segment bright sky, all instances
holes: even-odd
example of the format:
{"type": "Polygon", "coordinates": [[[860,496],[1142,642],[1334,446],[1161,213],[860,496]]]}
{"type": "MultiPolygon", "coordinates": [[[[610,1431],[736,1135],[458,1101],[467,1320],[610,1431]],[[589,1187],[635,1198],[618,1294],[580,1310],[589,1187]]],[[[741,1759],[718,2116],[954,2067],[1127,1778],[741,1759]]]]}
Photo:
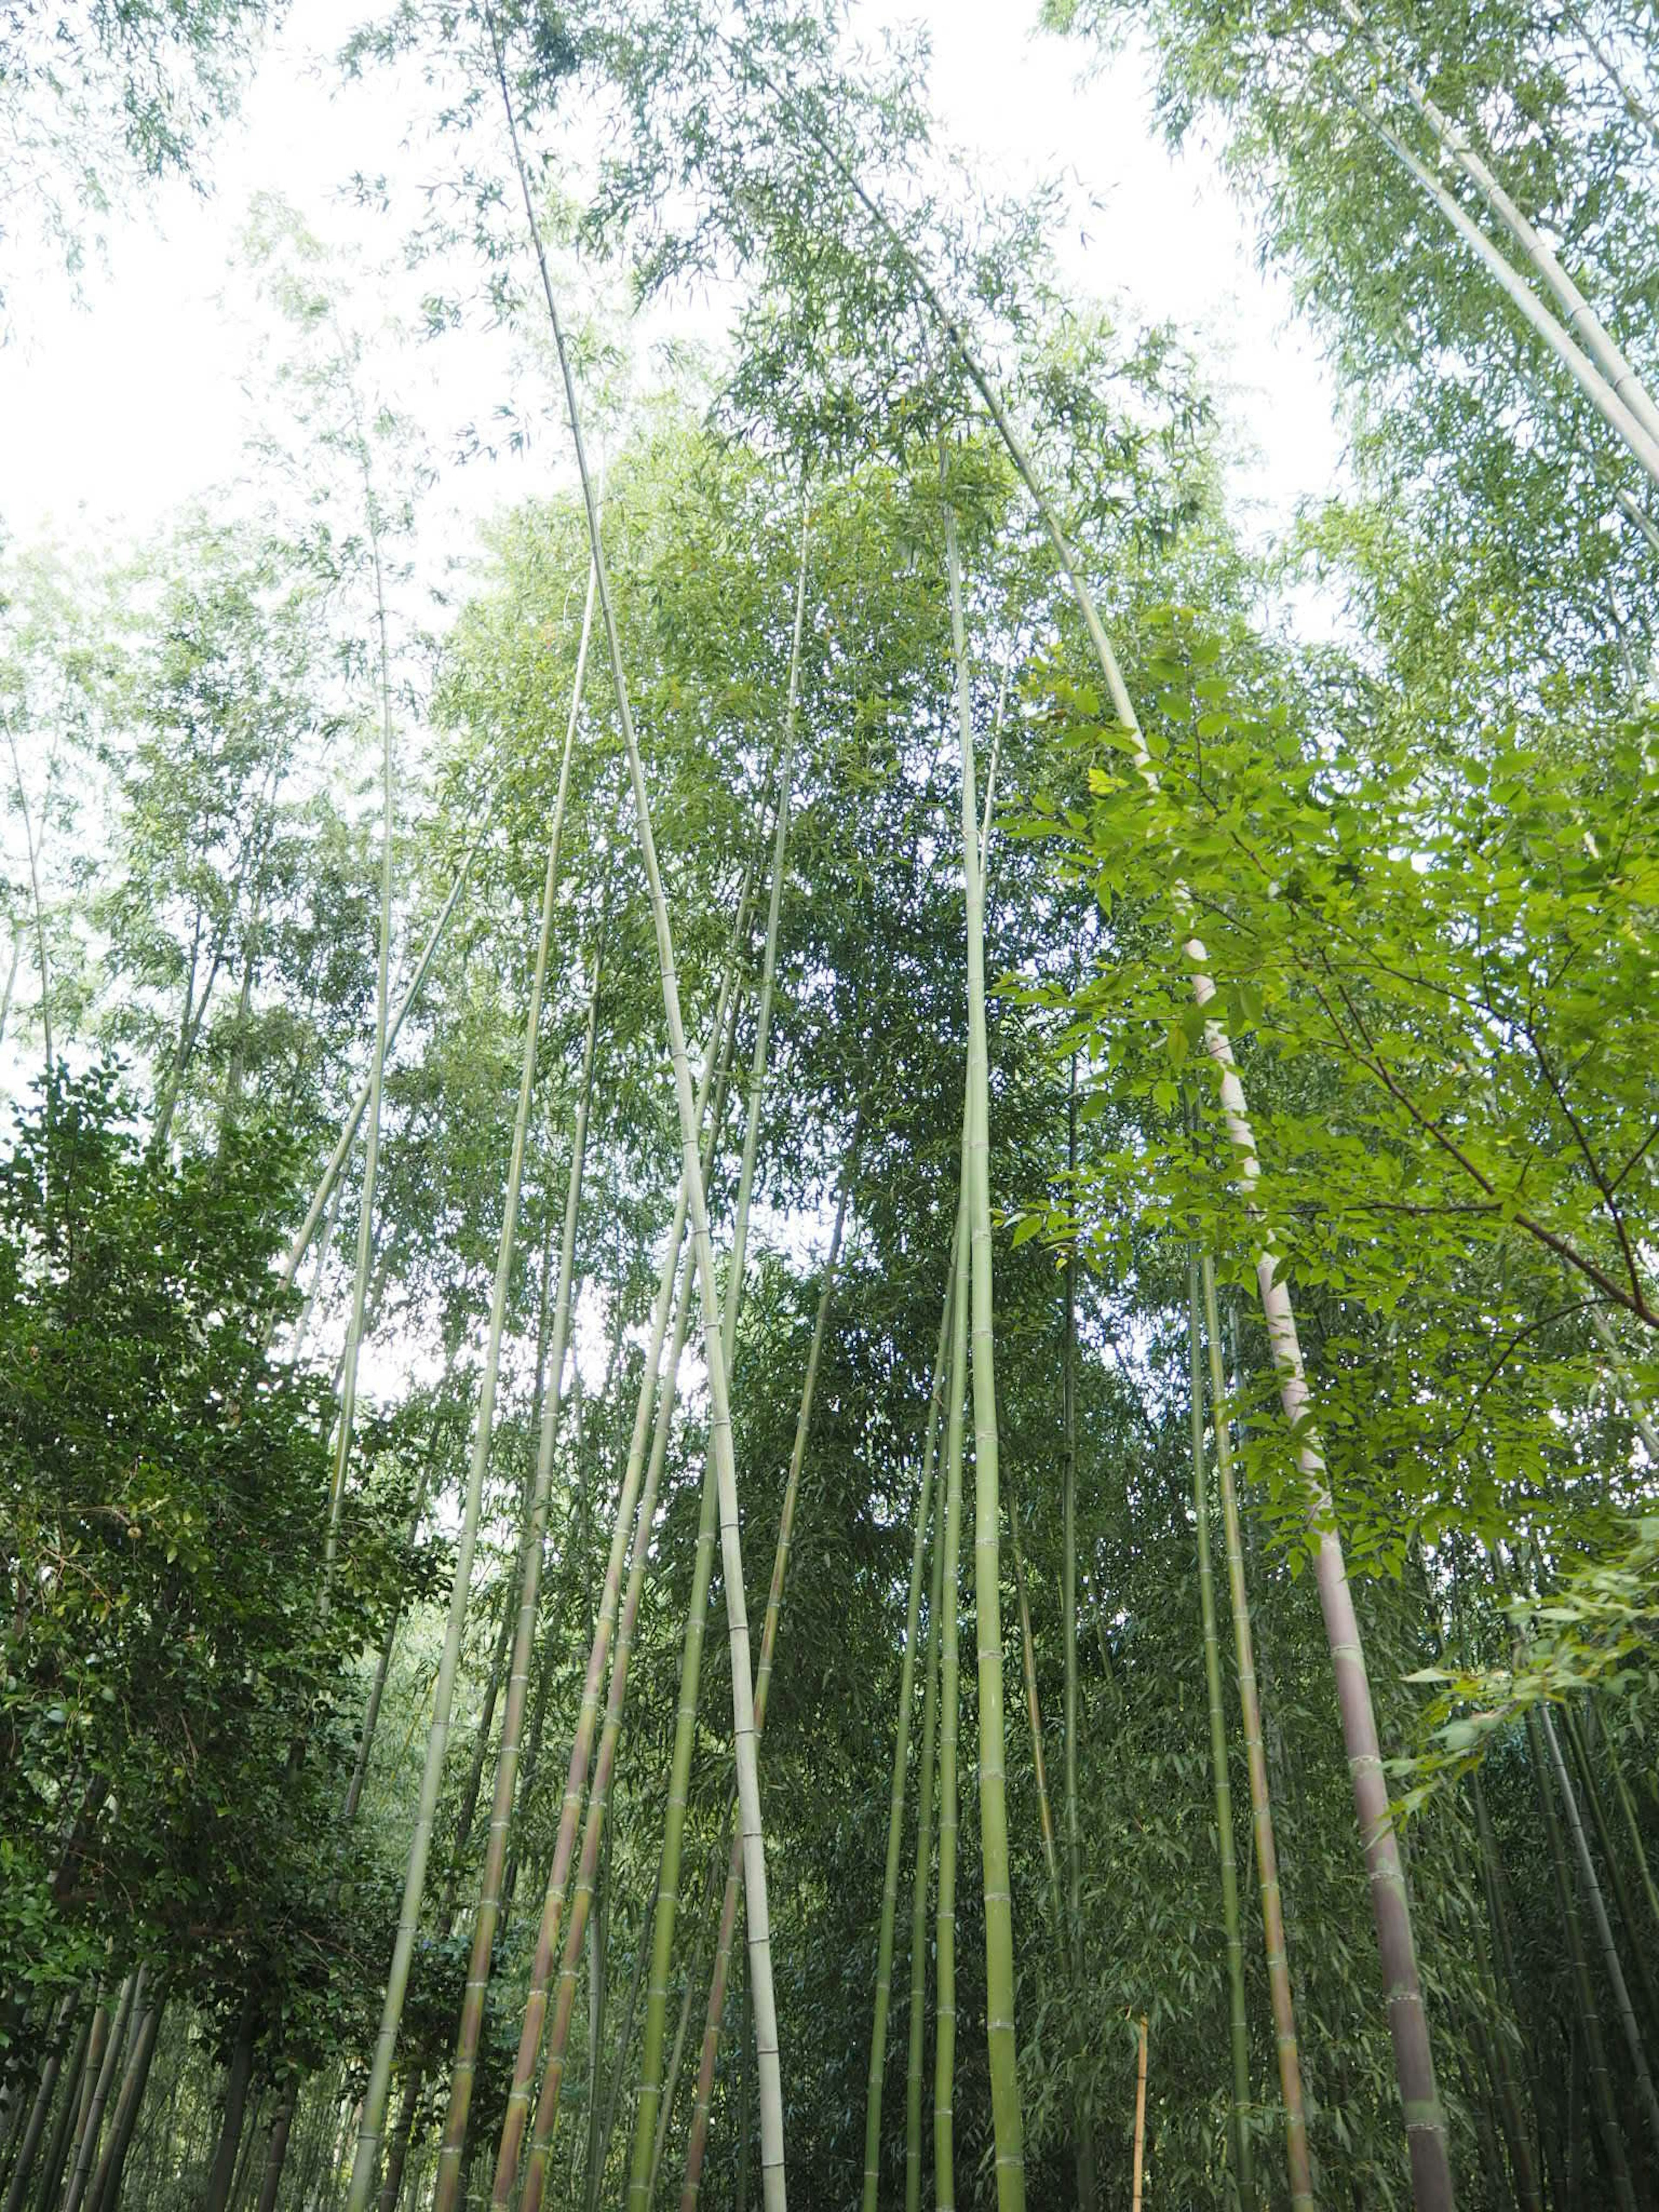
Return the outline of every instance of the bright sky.
{"type": "MultiPolygon", "coordinates": [[[[157,206],[112,228],[108,271],[89,274],[88,309],[73,307],[62,287],[13,293],[21,338],[0,354],[0,520],[24,540],[49,527],[76,538],[143,535],[182,503],[234,479],[249,420],[246,283],[231,267],[233,246],[255,191],[279,190],[325,238],[377,263],[396,251],[398,222],[359,210],[339,189],[353,168],[419,182],[422,159],[400,145],[415,88],[381,74],[343,88],[328,58],[350,17],[332,0],[297,0],[236,122],[216,149],[211,198],[171,187],[157,206]]],[[[933,29],[933,100],[944,134],[1015,187],[1060,170],[1074,179],[1081,203],[1099,202],[1059,244],[1066,272],[1081,289],[1123,295],[1141,315],[1173,318],[1196,337],[1261,461],[1247,487],[1273,519],[1329,483],[1339,457],[1328,382],[1304,333],[1291,326],[1285,289],[1257,274],[1247,229],[1207,159],[1171,160],[1151,131],[1144,65],[1128,58],[1079,88],[1078,46],[1030,32],[1036,0],[867,0],[855,28],[873,41],[884,23],[922,20],[933,29]]],[[[452,453],[457,432],[509,393],[516,367],[505,340],[478,331],[422,348],[398,363],[399,403],[428,426],[436,453],[452,453]]],[[[544,483],[563,457],[544,447],[527,457],[446,469],[439,494],[465,520],[544,483]]],[[[395,274],[386,281],[385,306],[408,310],[419,283],[395,274]]]]}

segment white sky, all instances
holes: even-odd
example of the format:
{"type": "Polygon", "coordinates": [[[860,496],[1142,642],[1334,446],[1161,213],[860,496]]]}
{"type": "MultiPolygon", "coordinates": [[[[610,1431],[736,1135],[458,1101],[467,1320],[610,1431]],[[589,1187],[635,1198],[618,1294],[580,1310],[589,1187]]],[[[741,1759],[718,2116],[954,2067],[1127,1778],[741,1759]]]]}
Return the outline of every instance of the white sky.
{"type": "MultiPolygon", "coordinates": [[[[63,285],[12,292],[21,336],[0,357],[0,519],[24,541],[46,530],[90,539],[145,535],[179,505],[234,479],[249,422],[246,285],[230,268],[234,242],[256,191],[279,190],[320,234],[375,263],[396,253],[398,220],[362,212],[341,197],[343,179],[355,167],[418,184],[422,160],[400,145],[415,88],[383,74],[342,88],[327,58],[349,15],[333,0],[297,0],[236,121],[212,159],[213,196],[170,186],[154,210],[112,228],[108,270],[88,273],[87,308],[72,306],[63,285]]],[[[1059,243],[1066,274],[1082,289],[1121,295],[1147,318],[1173,318],[1199,338],[1212,374],[1233,388],[1233,411],[1262,458],[1248,486],[1273,520],[1328,484],[1339,462],[1328,383],[1304,332],[1291,326],[1285,289],[1257,274],[1247,228],[1206,159],[1171,160],[1151,133],[1144,64],[1128,58],[1079,88],[1079,47],[1029,31],[1037,0],[869,0],[854,27],[872,40],[886,21],[925,21],[933,28],[933,100],[944,137],[981,157],[1010,186],[1061,170],[1075,179],[1080,197],[1103,202],[1059,243]]],[[[439,454],[452,453],[456,432],[509,393],[515,362],[504,338],[475,331],[402,356],[399,401],[426,424],[439,454]]],[[[439,501],[472,519],[543,483],[562,459],[547,440],[528,457],[445,470],[439,501]]],[[[385,283],[384,307],[407,311],[422,283],[394,273],[385,283]]]]}

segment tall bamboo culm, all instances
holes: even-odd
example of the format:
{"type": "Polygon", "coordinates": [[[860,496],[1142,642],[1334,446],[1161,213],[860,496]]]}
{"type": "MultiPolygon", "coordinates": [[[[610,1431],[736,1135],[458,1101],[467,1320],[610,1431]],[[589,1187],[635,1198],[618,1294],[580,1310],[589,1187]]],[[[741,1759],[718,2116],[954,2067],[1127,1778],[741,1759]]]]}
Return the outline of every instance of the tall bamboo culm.
{"type": "MultiPolygon", "coordinates": [[[[831,1306],[858,1146],[860,1124],[856,1119],[839,1188],[836,1208],[805,1368],[789,1467],[786,1479],[754,1691],[757,1737],[763,1732],[781,1621],[782,1599],[802,1473],[809,1438],[817,1377],[831,1306]]],[[[738,1907],[740,1867],[738,1838],[733,1837],[713,1967],[682,2199],[682,2212],[695,2212],[708,2131],[713,2081],[738,1907]]]]}
{"type": "MultiPolygon", "coordinates": [[[[1250,2212],[1255,2200],[1250,2112],[1249,2037],[1227,1742],[1211,1551],[1205,1436],[1205,1394],[1199,1263],[1194,1255],[1188,1267],[1188,1336],[1190,1412],[1199,1594],[1230,2002],[1230,2035],[1233,2081],[1231,2118],[1237,2186],[1241,2206],[1250,2212]]],[[[1218,1434],[1222,1418],[1218,1403],[1214,1421],[1218,1434]]]]}
{"type": "MultiPolygon", "coordinates": [[[[1194,1000],[1206,1012],[1206,1043],[1219,1074],[1224,1113],[1243,1200],[1259,1243],[1258,1285],[1285,1413],[1306,1494],[1309,1525],[1316,1538],[1316,1576],[1334,1671],[1362,1846],[1367,1867],[1417,2212],[1450,2212],[1455,2201],[1443,2111],[1439,2100],[1401,1860],[1391,1822],[1361,1639],[1317,1439],[1288,1286],[1279,1279],[1273,1231],[1254,1198],[1260,1171],[1254,1134],[1227,1032],[1211,1008],[1216,997],[1202,944],[1194,936],[1182,940],[1194,1000]]],[[[964,331],[923,266],[813,116],[796,107],[802,126],[888,238],[981,397],[1007,453],[1031,497],[1079,612],[1117,717],[1133,739],[1141,738],[1132,701],[1077,556],[1000,395],[964,331]]],[[[1156,773],[1142,740],[1135,747],[1139,772],[1154,789],[1156,773]]],[[[756,72],[786,106],[791,96],[758,64],[756,72]]],[[[1176,884],[1175,895],[1184,912],[1190,905],[1185,886],[1176,884]]]]}
{"type": "Polygon", "coordinates": [[[1212,1261],[1206,1254],[1200,1262],[1217,1461],[1239,1691],[1250,1790],[1253,1832],[1281,2095],[1285,2111],[1286,2157],[1292,2212],[1313,2212],[1314,2198],[1305,2111],[1254,1647],[1231,1443],[1224,1412],[1227,1394],[1222,1360],[1220,1324],[1212,1261]]]}
{"type": "Polygon", "coordinates": [[[958,1785],[960,1566],[965,1403],[968,1379],[970,1231],[965,1162],[967,1116],[964,1109],[963,1170],[959,1195],[956,1266],[951,1290],[951,1368],[946,1421],[945,1513],[943,1522],[939,1764],[939,1858],[935,1913],[936,1990],[933,2117],[934,2196],[936,2212],[955,2212],[954,2069],[956,2033],[955,1889],[959,1806],[958,1785]]]}
{"type": "Polygon", "coordinates": [[[538,933],[526,1021],[520,1084],[480,1392],[449,1603],[399,1917],[377,2039],[363,2103],[347,2198],[347,2212],[365,2212],[374,2192],[392,2065],[417,1929],[471,1589],[472,1562],[492,1436],[496,1387],[516,1237],[517,1215],[537,1060],[538,1030],[550,953],[568,781],[568,769],[580,707],[586,638],[585,629],[574,682],[566,744],[544,874],[538,933]]]}
{"type": "MultiPolygon", "coordinates": [[[[684,1634],[658,1891],[628,2193],[629,2212],[647,2212],[656,2155],[669,1983],[678,1911],[680,1871],[718,1504],[717,1477],[711,1452],[708,1457],[692,1588],[684,1634]]],[[[766,1073],[787,836],[807,575],[808,515],[803,507],[784,734],[781,750],[769,909],[724,1316],[725,1347],[729,1371],[743,1288],[748,1225],[766,1073]]]]}
{"type": "MultiPolygon", "coordinates": [[[[906,2079],[905,2212],[920,2212],[921,2187],[922,2111],[927,1972],[927,1911],[932,1856],[936,1778],[935,1759],[940,1696],[939,1677],[945,1483],[936,1427],[928,1626],[921,1738],[918,1764],[918,1806],[915,1855],[912,1881],[908,2032],[906,2079]]],[[[944,1363],[949,1350],[958,1243],[961,1236],[959,1202],[957,1229],[946,1279],[941,1321],[939,1392],[944,1388],[944,1363]]]]}
{"type": "Polygon", "coordinates": [[[986,1947],[987,2029],[999,2212],[1023,2212],[1024,2199],[1023,2136],[1014,2015],[1013,1944],[1006,1802],[1000,1556],[1000,1502],[994,1363],[993,1259],[989,1183],[988,1067],[984,968],[984,905],[975,775],[971,697],[955,519],[947,501],[945,519],[962,757],[962,820],[967,909],[967,974],[969,1014],[967,1176],[969,1201],[975,1465],[975,1562],[981,1832],[986,1947]]]}
{"type": "Polygon", "coordinates": [[[711,1412],[710,1430],[719,1483],[720,1530],[733,1702],[733,1729],[746,1899],[750,2000],[753,2010],[761,2125],[761,2163],[765,2212],[782,2212],[787,2201],[781,2064],[770,1947],[770,1926],[754,1716],[750,1637],[744,1587],[731,1408],[717,1285],[669,917],[657,857],[643,769],[632,718],[619,636],[604,559],[594,486],[587,462],[574,381],[518,131],[499,29],[493,9],[486,3],[485,18],[526,213],[558,359],[587,519],[599,603],[635,802],[640,847],[653,917],[703,1321],[702,1340],[711,1412]]]}
{"type": "MultiPolygon", "coordinates": [[[[920,1471],[907,1606],[906,1632],[890,1796],[890,1817],[878,1945],[877,1973],[866,2094],[863,2212],[876,2212],[879,2175],[880,2124],[896,1907],[922,1581],[932,1513],[932,1487],[938,1443],[950,1320],[948,1289],[940,1321],[920,1471]]],[[[922,1873],[920,1842],[917,1870],[922,1873]]]]}
{"type": "MultiPolygon", "coordinates": [[[[453,2212],[461,2183],[468,2118],[501,1896],[533,1652],[550,1498],[552,1469],[560,1423],[563,1369],[569,1333],[587,1129],[592,1098],[603,956],[602,933],[591,990],[559,1252],[558,1285],[539,1429],[535,1477],[521,1547],[520,1595],[487,1840],[445,2126],[439,2153],[433,2212],[453,2212]]],[[[584,652],[592,617],[592,581],[591,567],[584,623],[584,652]]]]}

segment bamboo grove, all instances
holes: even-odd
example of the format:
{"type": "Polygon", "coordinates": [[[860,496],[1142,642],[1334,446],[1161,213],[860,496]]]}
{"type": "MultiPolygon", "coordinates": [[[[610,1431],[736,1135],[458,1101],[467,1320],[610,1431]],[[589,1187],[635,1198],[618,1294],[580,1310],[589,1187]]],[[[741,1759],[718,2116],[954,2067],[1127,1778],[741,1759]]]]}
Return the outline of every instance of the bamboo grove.
{"type": "MultiPolygon", "coordinates": [[[[1206,137],[1329,358],[1349,446],[1344,481],[1267,544],[1239,495],[1243,426],[1207,337],[1138,319],[1064,278],[1059,194],[999,198],[931,122],[925,43],[823,5],[410,3],[350,33],[338,68],[407,100],[442,170],[413,239],[434,345],[477,315],[508,328],[536,376],[544,492],[501,512],[431,606],[433,465],[396,385],[411,354],[357,324],[361,275],[270,194],[240,238],[265,313],[258,507],[184,513],[161,542],[95,560],[0,539],[7,1137],[0,1171],[5,1650],[0,1680],[0,2202],[4,2212],[542,2212],[542,2207],[1354,2207],[1634,2212],[1659,2201],[1659,695],[1652,609],[1659,570],[1659,49],[1619,8],[1051,3],[1034,24],[1084,74],[1145,68],[1171,141],[1206,137]],[[690,301],[719,339],[653,345],[690,301]]],[[[69,255],[109,196],[204,169],[281,11],[194,0],[179,6],[15,11],[0,30],[7,214],[69,255]]]]}

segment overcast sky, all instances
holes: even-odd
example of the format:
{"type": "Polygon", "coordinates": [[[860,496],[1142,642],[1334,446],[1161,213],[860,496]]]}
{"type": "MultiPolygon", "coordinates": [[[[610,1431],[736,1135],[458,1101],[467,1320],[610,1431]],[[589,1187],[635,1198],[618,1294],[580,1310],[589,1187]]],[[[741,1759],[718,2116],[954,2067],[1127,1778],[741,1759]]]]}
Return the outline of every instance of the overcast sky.
{"type": "MultiPolygon", "coordinates": [[[[145,534],[177,507],[235,479],[250,420],[247,283],[233,268],[234,245],[255,191],[280,191],[323,236],[374,264],[395,252],[398,224],[354,206],[341,191],[350,170],[386,171],[412,191],[432,159],[401,143],[419,91],[384,75],[343,88],[329,58],[347,18],[335,0],[296,0],[244,106],[214,153],[210,197],[170,186],[155,207],[111,228],[107,272],[91,270],[83,308],[59,285],[13,292],[21,335],[0,356],[0,422],[5,425],[0,517],[23,540],[46,529],[96,540],[145,534]]],[[[1100,202],[1057,242],[1065,272],[1080,289],[1121,295],[1144,317],[1175,319],[1196,337],[1262,460],[1246,487],[1274,518],[1329,483],[1338,453],[1327,380],[1305,335],[1291,325],[1285,288],[1258,275],[1247,228],[1206,156],[1172,161],[1152,131],[1144,64],[1126,59],[1079,87],[1080,48],[1028,31],[1036,0],[869,1],[856,26],[872,39],[886,22],[924,21],[933,31],[933,101],[944,135],[1016,189],[1058,171],[1073,177],[1081,199],[1100,202]]],[[[426,424],[437,453],[453,453],[458,431],[508,393],[516,365],[504,339],[480,331],[398,355],[399,404],[426,424]]],[[[446,470],[439,496],[467,520],[545,482],[564,457],[539,448],[526,457],[446,470]]],[[[406,310],[419,285],[394,269],[384,286],[387,310],[406,310]]],[[[372,301],[358,297],[354,313],[371,319],[372,301]]]]}

